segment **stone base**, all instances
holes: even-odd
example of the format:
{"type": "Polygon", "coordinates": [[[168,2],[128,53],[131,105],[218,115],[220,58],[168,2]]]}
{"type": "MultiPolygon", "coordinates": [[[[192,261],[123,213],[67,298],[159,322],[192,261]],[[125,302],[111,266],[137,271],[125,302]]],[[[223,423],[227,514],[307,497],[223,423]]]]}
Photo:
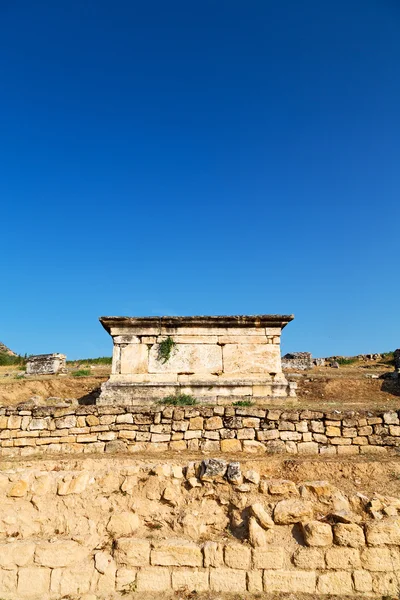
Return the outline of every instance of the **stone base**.
{"type": "Polygon", "coordinates": [[[106,405],[112,404],[122,406],[142,405],[159,403],[164,398],[171,395],[186,394],[193,396],[199,404],[230,404],[235,401],[246,400],[255,403],[264,403],[272,398],[278,398],[295,397],[296,383],[287,381],[284,377],[280,376],[278,380],[256,381],[236,380],[214,381],[190,381],[190,383],[166,382],[150,382],[114,381],[110,380],[102,384],[101,393],[95,404],[106,405]]]}

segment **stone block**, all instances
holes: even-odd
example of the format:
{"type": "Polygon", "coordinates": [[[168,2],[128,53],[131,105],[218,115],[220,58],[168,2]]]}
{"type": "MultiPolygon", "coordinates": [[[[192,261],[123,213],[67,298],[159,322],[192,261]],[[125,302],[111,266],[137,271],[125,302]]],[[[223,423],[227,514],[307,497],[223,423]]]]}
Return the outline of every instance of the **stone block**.
{"type": "Polygon", "coordinates": [[[300,571],[296,570],[290,571],[281,571],[265,570],[263,574],[264,590],[269,593],[273,592],[292,593],[306,593],[311,594],[315,592],[316,576],[314,572],[310,571],[300,571]]]}
{"type": "Polygon", "coordinates": [[[248,570],[251,566],[251,549],[247,546],[239,544],[233,544],[229,545],[226,545],[224,551],[225,564],[231,568],[248,570]]]}
{"type": "Polygon", "coordinates": [[[56,428],[58,429],[71,428],[76,427],[76,420],[77,420],[75,415],[69,415],[54,419],[54,423],[56,428]]]}
{"type": "Polygon", "coordinates": [[[167,568],[158,567],[158,568],[153,567],[148,569],[142,569],[137,573],[136,592],[167,592],[171,587],[171,574],[167,568]]]}
{"type": "Polygon", "coordinates": [[[204,544],[203,548],[204,558],[204,566],[207,567],[214,567],[214,568],[223,566],[224,562],[223,555],[223,545],[217,542],[209,541],[204,544]]]}
{"type": "Polygon", "coordinates": [[[66,567],[81,562],[88,557],[88,549],[73,540],[61,540],[63,541],[47,542],[41,542],[36,545],[34,558],[34,562],[41,566],[53,568],[66,567]]]}
{"type": "Polygon", "coordinates": [[[17,481],[12,483],[11,488],[7,491],[7,496],[12,497],[17,497],[17,498],[25,496],[28,490],[28,482],[24,480],[19,480],[17,481]]]}
{"type": "Polygon", "coordinates": [[[400,586],[398,574],[392,573],[374,573],[372,579],[372,588],[374,593],[379,595],[382,600],[396,600],[398,597],[400,586]]]}
{"type": "Polygon", "coordinates": [[[321,570],[325,568],[325,560],[323,551],[317,548],[307,548],[299,547],[293,555],[293,561],[294,565],[300,569],[307,570],[321,570]]]}
{"type": "Polygon", "coordinates": [[[129,344],[121,346],[120,359],[120,374],[142,373],[145,374],[148,372],[149,354],[147,346],[144,344],[129,344]]]}
{"type": "Polygon", "coordinates": [[[154,546],[151,552],[151,565],[168,566],[182,566],[203,567],[203,558],[201,550],[195,543],[180,539],[171,538],[166,540],[159,540],[154,542],[154,546]]]}
{"type": "Polygon", "coordinates": [[[201,430],[203,429],[204,421],[203,417],[199,416],[196,416],[189,419],[189,430],[201,430]]]}
{"type": "Polygon", "coordinates": [[[243,570],[221,568],[216,570],[212,569],[210,571],[210,590],[223,593],[238,593],[246,591],[246,572],[243,570]]]}
{"type": "Polygon", "coordinates": [[[318,443],[314,442],[299,442],[297,448],[298,446],[298,453],[301,454],[318,454],[318,443]]]}
{"type": "Polygon", "coordinates": [[[389,548],[383,548],[373,547],[371,548],[365,548],[361,555],[362,564],[364,569],[375,572],[389,572],[400,569],[400,563],[398,550],[394,550],[389,548]]]}
{"type": "Polygon", "coordinates": [[[364,532],[363,528],[356,524],[337,523],[333,526],[333,530],[334,538],[335,543],[341,546],[347,546],[355,548],[361,547],[365,545],[365,541],[364,532]]]}
{"type": "Polygon", "coordinates": [[[354,548],[346,547],[338,548],[334,547],[327,550],[325,556],[326,564],[327,568],[340,570],[341,569],[345,570],[355,568],[361,568],[360,556],[358,549],[354,548]]]}
{"type": "Polygon", "coordinates": [[[197,570],[183,569],[181,570],[174,570],[172,573],[172,588],[177,591],[182,590],[189,592],[199,593],[208,591],[209,587],[209,574],[207,570],[197,570]]]}
{"type": "Polygon", "coordinates": [[[223,422],[221,417],[217,416],[214,416],[207,419],[206,420],[204,425],[204,429],[207,430],[215,430],[222,429],[223,427],[223,422]]]}
{"type": "Polygon", "coordinates": [[[19,570],[18,575],[18,583],[17,590],[20,597],[33,597],[37,596],[39,597],[48,595],[50,588],[50,577],[51,571],[49,568],[33,567],[24,567],[19,570]]]}
{"type": "Polygon", "coordinates": [[[241,452],[242,448],[241,441],[237,439],[222,439],[220,443],[221,448],[221,452],[241,452]]]}
{"type": "Polygon", "coordinates": [[[23,567],[33,560],[35,545],[33,542],[25,541],[14,541],[10,543],[0,543],[0,568],[14,570],[17,567],[23,567]]]}
{"type": "Polygon", "coordinates": [[[0,570],[0,593],[2,597],[6,598],[13,597],[16,592],[17,584],[17,570],[0,570]]]}
{"type": "Polygon", "coordinates": [[[263,588],[262,571],[251,570],[247,574],[247,589],[249,593],[256,594],[263,592],[263,588]]]}
{"type": "Polygon", "coordinates": [[[198,374],[222,372],[223,367],[222,362],[222,349],[220,345],[204,344],[179,344],[179,341],[172,351],[170,358],[164,363],[159,360],[159,344],[154,344],[150,350],[148,367],[149,373],[193,373],[198,374]]]}
{"type": "Polygon", "coordinates": [[[289,499],[285,500],[281,500],[275,507],[273,517],[275,523],[282,525],[304,522],[312,520],[313,512],[313,506],[311,502],[298,499],[289,499]]]}
{"type": "Polygon", "coordinates": [[[268,529],[274,527],[274,521],[261,503],[258,502],[251,505],[250,510],[251,514],[256,518],[259,523],[264,529],[268,529]]]}
{"type": "Polygon", "coordinates": [[[126,594],[133,588],[134,590],[136,587],[136,580],[137,570],[123,567],[117,570],[116,575],[116,582],[115,586],[117,591],[126,594]]]}
{"type": "Polygon", "coordinates": [[[150,542],[145,539],[132,538],[126,537],[128,538],[118,538],[116,545],[116,551],[115,556],[117,563],[129,566],[138,567],[144,567],[149,565],[150,559],[150,542]]]}
{"type": "Polygon", "coordinates": [[[368,523],[365,529],[367,543],[372,546],[389,545],[400,545],[400,518],[392,517],[381,521],[368,523]]]}
{"type": "Polygon", "coordinates": [[[136,532],[140,525],[140,520],[138,516],[134,513],[130,511],[124,511],[124,512],[113,514],[108,521],[106,529],[111,536],[115,538],[130,536],[136,532]]]}
{"type": "Polygon", "coordinates": [[[326,523],[322,523],[316,520],[307,522],[303,526],[303,533],[305,542],[307,546],[329,546],[333,543],[333,538],[332,529],[330,525],[326,523]]]}
{"type": "Polygon", "coordinates": [[[243,375],[252,373],[257,374],[281,373],[281,361],[279,345],[269,344],[228,344],[223,347],[223,364],[224,372],[243,375]]]}
{"type": "Polygon", "coordinates": [[[371,574],[367,571],[363,570],[355,570],[353,573],[353,577],[354,587],[356,592],[372,592],[372,578],[371,574]]]}
{"type": "Polygon", "coordinates": [[[260,485],[260,491],[263,493],[268,493],[272,495],[294,496],[298,496],[299,494],[296,484],[293,481],[281,479],[280,480],[276,479],[277,480],[263,480],[260,485]]]}
{"type": "Polygon", "coordinates": [[[351,595],[353,591],[352,577],[350,572],[344,571],[336,571],[334,572],[321,574],[318,579],[317,592],[320,594],[326,594],[337,595],[341,598],[344,595],[351,595]]]}
{"type": "Polygon", "coordinates": [[[285,558],[285,553],[284,548],[280,547],[274,547],[269,546],[265,547],[259,547],[253,549],[253,564],[255,569],[282,569],[284,564],[285,558]]]}

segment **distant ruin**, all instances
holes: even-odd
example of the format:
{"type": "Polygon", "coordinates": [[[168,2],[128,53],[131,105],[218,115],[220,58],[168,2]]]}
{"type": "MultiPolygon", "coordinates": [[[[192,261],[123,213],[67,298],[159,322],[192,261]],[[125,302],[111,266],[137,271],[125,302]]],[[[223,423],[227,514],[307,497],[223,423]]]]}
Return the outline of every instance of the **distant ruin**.
{"type": "Polygon", "coordinates": [[[28,358],[26,366],[26,375],[52,375],[66,373],[66,356],[58,353],[51,354],[47,354],[31,356],[28,358]]]}
{"type": "Polygon", "coordinates": [[[198,401],[209,403],[223,403],[224,399],[231,400],[251,399],[256,402],[262,398],[295,396],[295,384],[289,384],[282,372],[281,364],[280,341],[282,329],[293,319],[293,315],[258,315],[254,316],[200,316],[178,317],[101,317],[100,322],[113,339],[113,350],[112,373],[109,380],[103,386],[98,404],[118,403],[136,405],[157,401],[170,395],[183,394],[193,395],[198,401]]]}

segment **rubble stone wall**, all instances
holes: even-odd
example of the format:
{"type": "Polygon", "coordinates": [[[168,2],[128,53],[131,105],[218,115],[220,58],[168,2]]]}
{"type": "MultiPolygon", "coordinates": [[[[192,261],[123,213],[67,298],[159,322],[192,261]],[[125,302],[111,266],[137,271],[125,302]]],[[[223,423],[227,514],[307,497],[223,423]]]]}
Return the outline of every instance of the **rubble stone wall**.
{"type": "Polygon", "coordinates": [[[0,408],[0,456],[26,456],[37,453],[124,452],[142,452],[179,451],[268,453],[283,452],[291,454],[351,455],[387,452],[400,446],[400,426],[399,413],[395,411],[357,412],[344,413],[337,411],[329,413],[307,410],[289,410],[234,406],[199,406],[181,407],[161,406],[147,407],[87,406],[74,406],[66,408],[39,407],[31,409],[13,408],[0,408]]]}
{"type": "Polygon", "coordinates": [[[292,481],[264,479],[254,470],[241,472],[237,462],[230,480],[221,471],[221,460],[202,465],[191,463],[183,467],[176,464],[118,464],[110,459],[97,465],[90,464],[90,458],[82,470],[58,462],[3,469],[0,474],[0,597],[4,600],[40,599],[99,600],[121,599],[135,592],[163,595],[176,592],[252,593],[280,593],[309,594],[314,598],[335,594],[358,597],[398,597],[400,570],[400,499],[378,496],[369,498],[359,493],[349,497],[328,482],[319,481],[296,484],[292,481]]]}

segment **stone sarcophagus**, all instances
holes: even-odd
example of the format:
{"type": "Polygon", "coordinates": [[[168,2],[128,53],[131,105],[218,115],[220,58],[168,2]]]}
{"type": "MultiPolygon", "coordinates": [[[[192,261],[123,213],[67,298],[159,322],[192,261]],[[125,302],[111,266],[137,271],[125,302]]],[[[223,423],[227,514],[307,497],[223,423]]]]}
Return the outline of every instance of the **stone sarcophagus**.
{"type": "Polygon", "coordinates": [[[26,370],[26,375],[45,375],[64,374],[67,372],[66,365],[66,356],[59,353],[55,353],[51,354],[47,354],[31,356],[27,359],[26,370]]]}
{"type": "Polygon", "coordinates": [[[98,403],[136,405],[159,401],[168,396],[182,394],[192,395],[199,402],[222,404],[243,399],[256,402],[267,398],[294,395],[294,391],[283,375],[281,367],[280,338],[282,329],[293,319],[293,315],[257,315],[253,316],[200,316],[178,317],[101,317],[100,322],[113,339],[113,350],[112,373],[109,380],[103,384],[98,403]]]}

